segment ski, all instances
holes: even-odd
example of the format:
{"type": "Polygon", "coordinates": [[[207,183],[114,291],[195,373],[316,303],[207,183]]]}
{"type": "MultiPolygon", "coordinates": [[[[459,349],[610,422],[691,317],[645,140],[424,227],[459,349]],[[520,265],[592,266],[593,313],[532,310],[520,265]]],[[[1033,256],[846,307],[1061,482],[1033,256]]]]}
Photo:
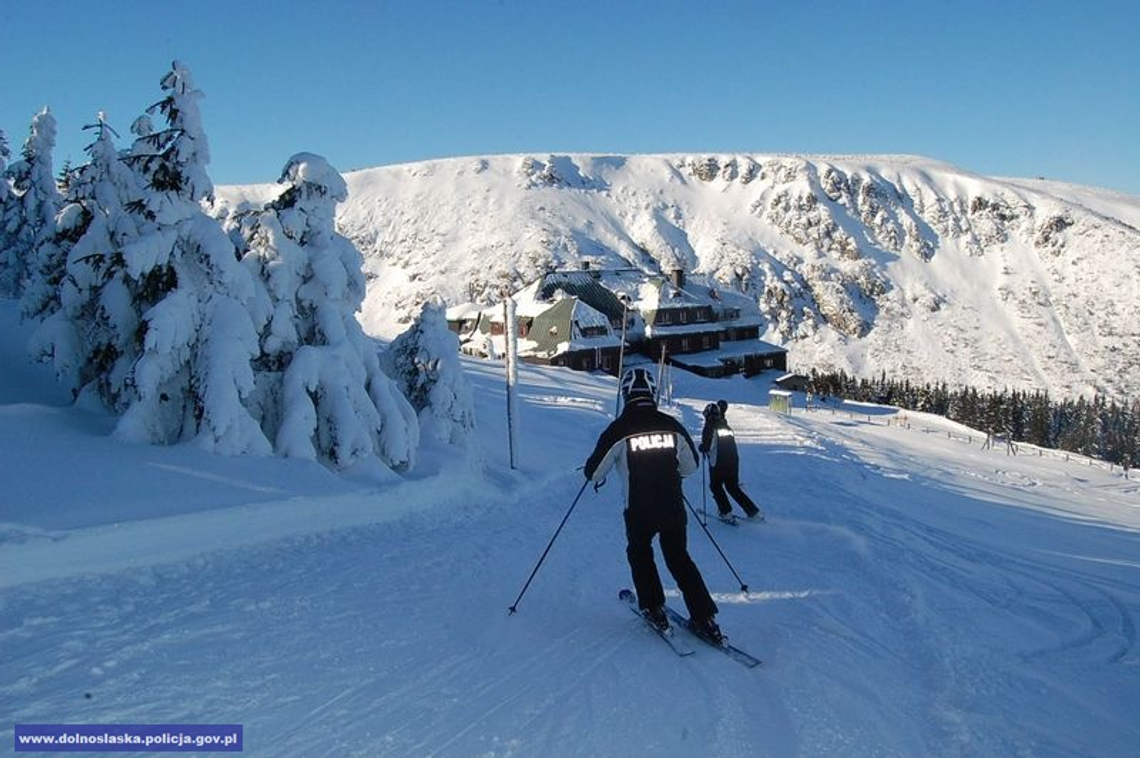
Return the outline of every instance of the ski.
{"type": "Polygon", "coordinates": [[[638,606],[635,594],[630,589],[621,589],[618,595],[619,599],[625,601],[632,612],[637,616],[680,657],[685,657],[693,654],[695,650],[676,637],[671,629],[667,632],[663,632],[651,623],[647,619],[638,606]]]}
{"type": "Polygon", "coordinates": [[[761,660],[729,643],[726,638],[722,644],[714,641],[696,631],[690,624],[690,620],[668,606],[664,608],[673,625],[683,627],[694,636],[709,646],[724,653],[737,662],[749,668],[755,668],[762,664],[761,660]]]}
{"type": "Polygon", "coordinates": [[[762,515],[754,518],[750,517],[740,517],[733,513],[726,516],[717,516],[716,519],[724,524],[736,527],[745,524],[761,524],[766,523],[766,518],[762,515]]]}

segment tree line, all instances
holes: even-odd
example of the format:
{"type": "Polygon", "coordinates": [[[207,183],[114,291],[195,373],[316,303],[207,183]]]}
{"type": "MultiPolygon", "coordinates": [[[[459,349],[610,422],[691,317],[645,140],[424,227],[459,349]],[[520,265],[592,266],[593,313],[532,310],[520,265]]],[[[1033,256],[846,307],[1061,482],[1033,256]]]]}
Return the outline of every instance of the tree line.
{"type": "Polygon", "coordinates": [[[990,435],[1051,449],[1063,450],[1120,465],[1127,469],[1136,468],[1140,460],[1140,401],[1121,402],[1098,395],[1092,398],[1054,399],[1046,391],[999,390],[981,390],[971,387],[950,388],[946,383],[920,384],[889,378],[884,371],[877,379],[858,378],[841,371],[822,373],[812,369],[808,389],[819,395],[895,406],[903,409],[936,414],[990,435]]]}

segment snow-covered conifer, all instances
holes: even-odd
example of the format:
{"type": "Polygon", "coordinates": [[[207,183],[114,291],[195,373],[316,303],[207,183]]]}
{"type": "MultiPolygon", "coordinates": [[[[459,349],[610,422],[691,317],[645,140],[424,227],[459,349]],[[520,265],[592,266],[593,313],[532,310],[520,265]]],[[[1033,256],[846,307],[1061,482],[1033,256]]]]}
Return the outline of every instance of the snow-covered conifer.
{"type": "Polygon", "coordinates": [[[93,142],[86,147],[88,162],[73,171],[64,206],[58,215],[56,240],[65,254],[65,273],[58,287],[59,310],[46,316],[33,335],[30,350],[37,359],[52,362],[58,376],[75,394],[88,385],[109,409],[119,412],[126,408],[128,397],[126,388],[131,369],[140,352],[141,343],[137,338],[141,312],[136,300],[141,283],[127,275],[122,250],[138,238],[140,221],[124,209],[140,195],[136,174],[122,161],[112,138],[116,135],[101,112],[96,123],[83,128],[94,132],[93,142]]]}
{"type": "MultiPolygon", "coordinates": [[[[10,187],[7,175],[7,161],[10,156],[6,135],[4,131],[0,128],[0,209],[3,209],[5,203],[8,199],[10,195],[10,187]]],[[[0,228],[0,249],[3,249],[3,230],[0,228]]]]}
{"type": "Polygon", "coordinates": [[[463,444],[474,429],[474,412],[472,395],[462,370],[458,337],[448,327],[443,307],[439,303],[425,302],[411,327],[396,338],[383,357],[385,368],[396,380],[401,389],[419,415],[422,433],[430,434],[443,443],[463,444]]]}
{"type": "Polygon", "coordinates": [[[126,406],[115,432],[122,438],[155,443],[170,443],[192,439],[208,449],[224,453],[269,452],[270,445],[243,403],[254,387],[250,361],[258,354],[257,328],[250,311],[256,288],[248,270],[238,263],[234,247],[218,222],[203,211],[199,201],[212,196],[213,187],[205,170],[210,155],[197,104],[203,94],[195,88],[189,69],[177,60],[160,82],[166,96],[147,111],[165,117],[166,128],[154,130],[148,119],[136,121],[138,137],[127,159],[139,175],[142,196],[127,206],[138,222],[138,236],[121,248],[126,277],[133,283],[133,302],[140,308],[139,356],[132,369],[121,405],[126,406]]]}
{"type": "Polygon", "coordinates": [[[365,295],[361,253],[335,229],[335,208],[348,194],[343,178],[320,156],[301,152],[288,161],[280,179],[286,190],[263,209],[230,218],[231,235],[240,246],[244,263],[265,287],[261,303],[267,314],[260,336],[261,354],[255,363],[257,389],[251,401],[265,432],[281,455],[320,459],[340,468],[373,456],[395,470],[410,468],[420,432],[414,411],[390,378],[381,370],[375,342],[365,335],[355,316],[365,295]]]}
{"type": "Polygon", "coordinates": [[[28,278],[38,276],[39,268],[37,259],[40,247],[55,233],[55,218],[61,203],[52,168],[52,157],[56,136],[56,121],[47,107],[33,117],[23,149],[23,158],[10,166],[8,170],[12,183],[11,191],[12,195],[4,206],[4,217],[0,219],[5,233],[4,253],[0,262],[0,294],[20,296],[28,278]]]}
{"type": "MultiPolygon", "coordinates": [[[[11,189],[7,168],[7,162],[10,155],[5,132],[0,128],[0,281],[6,276],[7,262],[6,252],[9,246],[6,225],[8,203],[14,199],[11,189]]],[[[6,294],[4,288],[0,284],[0,295],[6,294]]]]}

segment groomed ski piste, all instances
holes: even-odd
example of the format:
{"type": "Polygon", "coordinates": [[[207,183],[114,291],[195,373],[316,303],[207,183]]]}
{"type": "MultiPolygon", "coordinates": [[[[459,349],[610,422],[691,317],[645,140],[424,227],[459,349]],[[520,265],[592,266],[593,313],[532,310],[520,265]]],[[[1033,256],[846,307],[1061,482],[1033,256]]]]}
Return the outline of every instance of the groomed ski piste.
{"type": "MultiPolygon", "coordinates": [[[[259,756],[1133,756],[1140,741],[1140,650],[1140,480],[1072,456],[981,446],[979,435],[935,417],[833,403],[781,416],[767,409],[768,378],[708,380],[673,372],[673,410],[698,435],[703,404],[725,397],[742,455],[742,485],[764,509],[768,522],[734,528],[712,521],[708,527],[751,590],[746,596],[697,524],[689,523],[689,547],[721,607],[720,624],[733,642],[764,660],[752,670],[696,642],[693,656],[677,657],[615,597],[628,583],[618,482],[585,492],[513,617],[506,612],[582,484],[580,467],[615,408],[615,381],[609,377],[526,366],[520,371],[520,467],[508,469],[503,366],[475,360],[464,364],[477,398],[477,442],[473,456],[429,445],[410,477],[361,470],[340,474],[298,459],[213,457],[187,445],[163,448],[126,444],[109,437],[114,419],[70,404],[43,367],[26,364],[14,303],[0,300],[0,751],[12,749],[15,723],[243,724],[245,754],[259,756]]],[[[686,481],[687,497],[699,511],[704,501],[699,473],[686,481]]],[[[662,565],[671,605],[684,607],[662,565]]]]}

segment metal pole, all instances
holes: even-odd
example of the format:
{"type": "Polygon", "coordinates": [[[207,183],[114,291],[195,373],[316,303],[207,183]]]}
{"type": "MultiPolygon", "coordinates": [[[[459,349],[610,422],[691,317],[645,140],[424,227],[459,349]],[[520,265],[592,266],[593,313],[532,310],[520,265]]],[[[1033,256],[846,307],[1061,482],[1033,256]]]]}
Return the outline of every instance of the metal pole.
{"type": "Polygon", "coordinates": [[[622,323],[621,340],[619,348],[619,364],[617,373],[618,383],[618,387],[615,402],[615,409],[614,414],[616,418],[620,411],[621,395],[621,379],[623,375],[624,363],[624,350],[626,342],[626,333],[628,317],[628,297],[622,297],[623,306],[622,323]]]}
{"type": "Polygon", "coordinates": [[[504,330],[506,362],[506,393],[509,458],[509,466],[511,470],[516,470],[517,448],[518,442],[515,437],[517,376],[517,348],[515,303],[508,293],[504,301],[504,330]]]}
{"type": "Polygon", "coordinates": [[[554,533],[515,601],[508,609],[510,615],[516,613],[518,604],[527,590],[558,536],[591,480],[587,479],[583,484],[582,487],[554,533]]]}
{"type": "MultiPolygon", "coordinates": [[[[701,524],[703,530],[724,561],[739,584],[741,592],[747,594],[749,590],[747,585],[743,581],[732,566],[728,559],[708,529],[706,525],[701,524]]],[[[701,522],[695,510],[686,497],[682,496],[684,501],[699,523],[701,522]]]]}

